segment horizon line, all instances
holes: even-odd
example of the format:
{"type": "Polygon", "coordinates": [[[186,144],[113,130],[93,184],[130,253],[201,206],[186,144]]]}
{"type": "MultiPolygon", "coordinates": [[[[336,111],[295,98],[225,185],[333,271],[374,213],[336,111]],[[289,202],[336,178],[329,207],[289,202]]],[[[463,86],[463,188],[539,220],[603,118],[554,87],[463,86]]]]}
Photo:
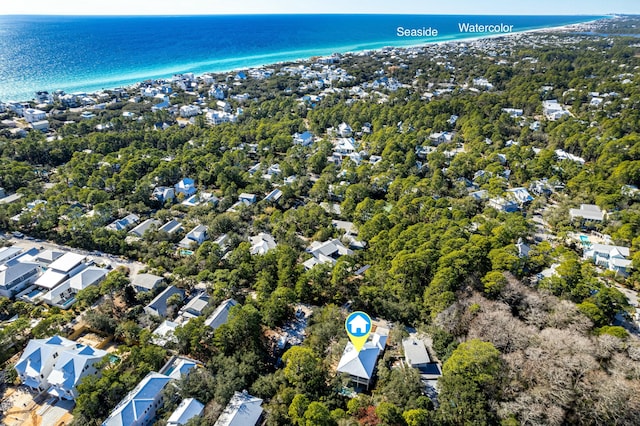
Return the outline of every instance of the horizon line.
{"type": "Polygon", "coordinates": [[[280,16],[284,15],[291,16],[317,15],[336,16],[361,16],[384,15],[413,16],[572,16],[599,17],[622,16],[640,16],[640,14],[612,12],[604,13],[586,13],[570,14],[566,13],[554,14],[524,14],[508,13],[500,14],[494,13],[490,14],[470,13],[436,13],[438,14],[418,13],[375,12],[365,13],[343,13],[321,12],[275,12],[271,13],[221,13],[213,14],[209,13],[193,14],[164,14],[160,13],[154,14],[53,14],[27,13],[0,13],[0,17],[20,16],[57,17],[195,17],[218,16],[280,16]]]}

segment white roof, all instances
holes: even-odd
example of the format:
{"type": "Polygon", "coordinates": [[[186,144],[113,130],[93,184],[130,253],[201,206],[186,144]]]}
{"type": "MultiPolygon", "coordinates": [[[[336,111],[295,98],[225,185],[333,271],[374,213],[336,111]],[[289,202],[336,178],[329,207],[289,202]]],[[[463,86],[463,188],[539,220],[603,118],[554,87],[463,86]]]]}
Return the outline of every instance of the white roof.
{"type": "Polygon", "coordinates": [[[146,231],[151,228],[152,225],[156,225],[156,226],[160,225],[160,221],[159,221],[155,219],[147,219],[129,231],[130,234],[134,234],[139,236],[143,236],[146,231]]]}
{"type": "Polygon", "coordinates": [[[3,266],[0,269],[0,286],[5,286],[20,277],[38,268],[38,265],[34,263],[25,263],[17,262],[7,266],[3,266]]]}
{"type": "Polygon", "coordinates": [[[204,409],[204,405],[197,400],[193,398],[187,398],[182,401],[178,407],[172,414],[169,418],[167,422],[167,426],[179,426],[183,425],[188,422],[192,418],[201,416],[204,409]]]}
{"type": "Polygon", "coordinates": [[[319,242],[315,241],[308,247],[307,251],[320,260],[321,255],[328,257],[331,257],[336,255],[351,255],[354,253],[352,251],[344,246],[340,240],[336,239],[332,239],[324,242],[319,242]]]}
{"type": "Polygon", "coordinates": [[[22,250],[21,248],[11,247],[2,247],[4,248],[0,248],[0,264],[1,264],[10,259],[18,255],[22,250]]]}
{"type": "Polygon", "coordinates": [[[70,287],[77,290],[81,290],[90,286],[96,283],[106,276],[108,272],[106,269],[104,269],[92,266],[86,269],[75,275],[69,279],[70,283],[70,287]]]}
{"type": "Polygon", "coordinates": [[[423,364],[430,363],[430,359],[423,341],[413,338],[409,338],[402,341],[405,355],[410,365],[418,365],[423,364]]]}
{"type": "Polygon", "coordinates": [[[136,287],[146,288],[144,289],[150,290],[154,289],[160,282],[164,280],[164,278],[160,276],[152,275],[154,274],[142,273],[144,274],[139,274],[133,277],[132,284],[136,287]]]}
{"type": "Polygon", "coordinates": [[[55,287],[59,284],[65,281],[68,276],[66,272],[59,272],[49,269],[35,281],[35,285],[48,289],[51,289],[55,287]]]}
{"type": "Polygon", "coordinates": [[[604,218],[604,213],[597,205],[587,204],[581,204],[580,209],[570,209],[570,217],[581,217],[585,219],[590,220],[602,221],[604,218]]]}
{"type": "Polygon", "coordinates": [[[257,236],[250,237],[251,246],[251,254],[258,254],[263,255],[268,251],[276,247],[278,245],[272,235],[265,233],[260,232],[257,236]]]}
{"type": "Polygon", "coordinates": [[[200,293],[191,299],[182,309],[184,311],[190,310],[192,311],[201,313],[205,309],[209,303],[210,299],[208,293],[200,293]]]}
{"type": "Polygon", "coordinates": [[[344,373],[369,380],[372,378],[378,357],[386,345],[387,335],[380,335],[372,332],[370,340],[365,343],[362,349],[358,353],[351,342],[347,343],[337,368],[338,372],[344,373]]]}
{"type": "Polygon", "coordinates": [[[233,396],[216,422],[214,426],[253,426],[258,422],[263,410],[261,406],[263,400],[255,397],[254,397],[245,392],[235,392],[233,396]]]}
{"type": "Polygon", "coordinates": [[[621,255],[625,257],[630,257],[630,252],[629,248],[620,246],[609,245],[599,244],[592,244],[590,247],[590,251],[597,253],[601,253],[611,255],[611,256],[616,255],[621,255]]]}
{"type": "Polygon", "coordinates": [[[43,373],[43,368],[49,358],[55,352],[63,348],[75,345],[75,342],[69,340],[63,337],[56,336],[46,339],[34,339],[30,340],[17,363],[16,362],[15,368],[19,374],[25,374],[31,377],[37,377],[43,373]]]}
{"type": "Polygon", "coordinates": [[[84,261],[85,255],[74,253],[68,252],[50,264],[49,268],[58,271],[67,273],[84,261]]]}
{"type": "Polygon", "coordinates": [[[179,324],[168,320],[164,320],[152,333],[154,337],[153,341],[160,346],[164,346],[168,341],[176,341],[173,333],[179,324]]]}
{"type": "Polygon", "coordinates": [[[104,350],[94,349],[89,346],[81,344],[76,344],[72,342],[74,344],[69,349],[62,352],[55,362],[54,367],[47,380],[50,385],[58,387],[65,390],[72,390],[86,374],[86,368],[101,360],[108,353],[104,350]]]}
{"type": "Polygon", "coordinates": [[[229,314],[230,309],[234,306],[238,305],[238,302],[233,299],[227,299],[221,303],[211,315],[206,319],[204,323],[215,330],[223,324],[227,322],[229,314]]]}

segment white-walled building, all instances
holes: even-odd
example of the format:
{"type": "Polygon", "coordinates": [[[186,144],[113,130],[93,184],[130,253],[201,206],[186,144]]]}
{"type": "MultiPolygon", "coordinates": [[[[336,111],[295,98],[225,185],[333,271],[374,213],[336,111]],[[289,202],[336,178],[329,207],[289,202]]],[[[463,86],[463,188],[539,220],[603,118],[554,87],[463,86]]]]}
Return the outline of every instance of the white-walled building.
{"type": "Polygon", "coordinates": [[[32,123],[44,120],[46,120],[46,112],[37,109],[31,108],[26,108],[28,109],[24,109],[23,114],[24,119],[29,123],[32,123]]]}
{"type": "Polygon", "coordinates": [[[76,387],[85,376],[100,373],[93,365],[100,361],[108,352],[95,349],[59,336],[43,339],[31,339],[15,367],[22,383],[39,392],[46,391],[53,396],[70,400],[74,400],[78,396],[76,387]]]}

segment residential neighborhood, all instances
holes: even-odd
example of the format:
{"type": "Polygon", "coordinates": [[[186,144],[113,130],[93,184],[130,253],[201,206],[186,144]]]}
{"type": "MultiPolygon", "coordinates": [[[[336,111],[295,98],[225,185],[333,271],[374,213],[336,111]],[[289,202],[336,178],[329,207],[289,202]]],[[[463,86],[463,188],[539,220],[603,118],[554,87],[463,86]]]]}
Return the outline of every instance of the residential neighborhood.
{"type": "Polygon", "coordinates": [[[29,102],[0,101],[0,360],[4,363],[0,417],[7,425],[213,425],[639,424],[640,407],[635,400],[640,331],[638,312],[640,227],[637,81],[640,75],[640,47],[634,37],[615,37],[623,29],[634,35],[636,20],[619,17],[560,30],[344,53],[199,75],[187,72],[95,92],[38,91],[29,102]],[[372,322],[345,321],[356,312],[367,312],[372,322]],[[362,336],[361,347],[348,335],[362,336]]]}

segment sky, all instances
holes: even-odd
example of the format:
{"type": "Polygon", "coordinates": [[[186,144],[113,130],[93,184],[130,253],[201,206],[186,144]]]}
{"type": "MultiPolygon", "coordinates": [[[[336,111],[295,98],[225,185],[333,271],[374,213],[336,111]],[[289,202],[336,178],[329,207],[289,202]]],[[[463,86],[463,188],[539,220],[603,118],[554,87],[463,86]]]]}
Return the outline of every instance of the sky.
{"type": "Polygon", "coordinates": [[[562,15],[596,15],[612,13],[640,14],[640,0],[448,0],[307,0],[118,0],[0,0],[0,15],[14,14],[63,15],[170,15],[294,13],[381,13],[434,14],[537,15],[541,14],[562,15]]]}

